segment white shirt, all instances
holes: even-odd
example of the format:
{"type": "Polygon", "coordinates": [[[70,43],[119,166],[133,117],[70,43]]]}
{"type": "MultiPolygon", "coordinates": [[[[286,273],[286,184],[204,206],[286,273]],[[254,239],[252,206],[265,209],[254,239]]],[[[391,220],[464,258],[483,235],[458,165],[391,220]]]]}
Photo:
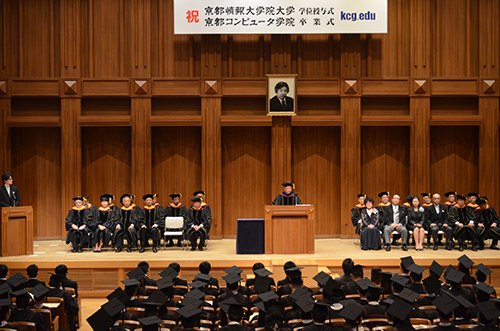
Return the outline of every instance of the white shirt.
{"type": "Polygon", "coordinates": [[[440,205],[434,205],[435,209],[437,214],[439,215],[440,211],[440,205]]]}
{"type": "Polygon", "coordinates": [[[399,206],[395,205],[392,205],[393,207],[394,223],[399,223],[399,206]]]}
{"type": "Polygon", "coordinates": [[[8,195],[10,198],[11,194],[10,185],[4,185],[6,189],[8,195]]]}

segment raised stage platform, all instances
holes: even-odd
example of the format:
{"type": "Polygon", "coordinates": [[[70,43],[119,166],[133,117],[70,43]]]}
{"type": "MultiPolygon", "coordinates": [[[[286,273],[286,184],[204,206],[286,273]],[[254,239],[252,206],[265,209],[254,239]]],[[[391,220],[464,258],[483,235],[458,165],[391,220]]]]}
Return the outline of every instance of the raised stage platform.
{"type": "Polygon", "coordinates": [[[9,265],[10,275],[18,271],[24,274],[27,266],[35,262],[40,268],[39,278],[46,281],[56,265],[63,263],[67,265],[70,271],[69,278],[79,281],[81,297],[103,297],[120,285],[120,280],[126,278],[125,274],[137,266],[138,262],[145,260],[150,264],[150,277],[159,278],[158,274],[174,260],[182,265],[181,277],[190,280],[197,274],[199,262],[206,260],[212,264],[212,275],[219,278],[226,274],[222,271],[235,264],[244,270],[242,277],[245,281],[248,275],[253,276],[251,268],[256,261],[261,262],[274,273],[273,278],[284,279],[283,264],[290,259],[297,264],[304,267],[305,285],[316,286],[312,278],[321,269],[334,275],[342,273],[341,265],[344,258],[350,257],[357,263],[366,266],[364,275],[370,277],[370,267],[379,266],[385,271],[399,272],[400,257],[411,255],[417,264],[428,267],[434,259],[445,267],[449,264],[457,265],[457,258],[465,252],[476,264],[484,263],[494,271],[491,280],[493,286],[500,287],[500,251],[486,250],[475,252],[468,250],[460,252],[456,249],[452,251],[427,249],[422,252],[416,252],[411,246],[406,253],[400,247],[393,247],[392,251],[362,251],[352,239],[315,239],[316,254],[298,255],[239,255],[235,253],[236,241],[232,239],[210,240],[206,251],[192,251],[174,247],[161,250],[156,254],[149,250],[141,254],[137,251],[116,253],[109,250],[98,253],[87,251],[80,253],[72,253],[69,246],[62,240],[35,241],[34,255],[0,258],[0,262],[9,265]]]}

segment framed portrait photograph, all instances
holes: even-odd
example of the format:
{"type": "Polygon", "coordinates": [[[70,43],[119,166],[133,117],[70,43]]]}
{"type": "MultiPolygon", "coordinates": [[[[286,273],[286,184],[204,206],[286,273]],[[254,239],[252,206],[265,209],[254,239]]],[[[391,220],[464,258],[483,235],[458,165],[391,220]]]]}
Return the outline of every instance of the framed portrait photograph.
{"type": "Polygon", "coordinates": [[[297,107],[297,74],[267,74],[267,116],[295,116],[297,107]]]}

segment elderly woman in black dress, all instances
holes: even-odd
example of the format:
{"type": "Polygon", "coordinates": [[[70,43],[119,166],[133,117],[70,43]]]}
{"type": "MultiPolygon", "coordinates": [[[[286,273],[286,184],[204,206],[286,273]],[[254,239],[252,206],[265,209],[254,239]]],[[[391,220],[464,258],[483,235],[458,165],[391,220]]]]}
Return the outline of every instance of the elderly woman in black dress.
{"type": "Polygon", "coordinates": [[[361,246],[362,250],[381,250],[381,241],[380,232],[378,226],[381,219],[380,215],[376,208],[373,207],[374,202],[373,198],[369,197],[365,199],[365,206],[366,208],[361,211],[362,228],[361,233],[361,246]]]}
{"type": "Polygon", "coordinates": [[[425,222],[425,215],[424,208],[420,206],[420,202],[418,196],[413,196],[412,200],[411,205],[408,209],[407,214],[408,214],[407,229],[409,231],[413,231],[413,235],[415,243],[415,247],[416,251],[423,251],[423,243],[425,236],[425,230],[424,226],[425,222]]]}

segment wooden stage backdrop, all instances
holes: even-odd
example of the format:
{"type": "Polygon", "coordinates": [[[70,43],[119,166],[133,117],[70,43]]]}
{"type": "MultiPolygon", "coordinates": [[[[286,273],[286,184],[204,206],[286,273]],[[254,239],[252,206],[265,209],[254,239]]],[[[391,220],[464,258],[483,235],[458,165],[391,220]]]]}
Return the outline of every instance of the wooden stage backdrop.
{"type": "Polygon", "coordinates": [[[235,237],[237,217],[264,217],[264,206],[281,190],[280,183],[288,179],[296,182],[303,201],[317,206],[317,234],[321,237],[351,237],[350,209],[360,191],[374,197],[381,189],[402,194],[455,190],[464,193],[475,190],[489,198],[491,204],[500,208],[499,155],[500,2],[496,0],[389,0],[389,34],[319,35],[238,35],[174,36],[173,30],[172,0],[3,0],[0,5],[0,170],[12,171],[25,205],[33,205],[35,212],[35,239],[64,238],[64,219],[75,195],[89,195],[96,205],[102,193],[111,192],[118,197],[123,193],[158,193],[163,204],[169,203],[169,193],[182,192],[186,204],[193,190],[204,189],[213,212],[212,238],[235,237]],[[298,117],[267,118],[266,114],[266,78],[267,73],[298,74],[298,117]]]}

